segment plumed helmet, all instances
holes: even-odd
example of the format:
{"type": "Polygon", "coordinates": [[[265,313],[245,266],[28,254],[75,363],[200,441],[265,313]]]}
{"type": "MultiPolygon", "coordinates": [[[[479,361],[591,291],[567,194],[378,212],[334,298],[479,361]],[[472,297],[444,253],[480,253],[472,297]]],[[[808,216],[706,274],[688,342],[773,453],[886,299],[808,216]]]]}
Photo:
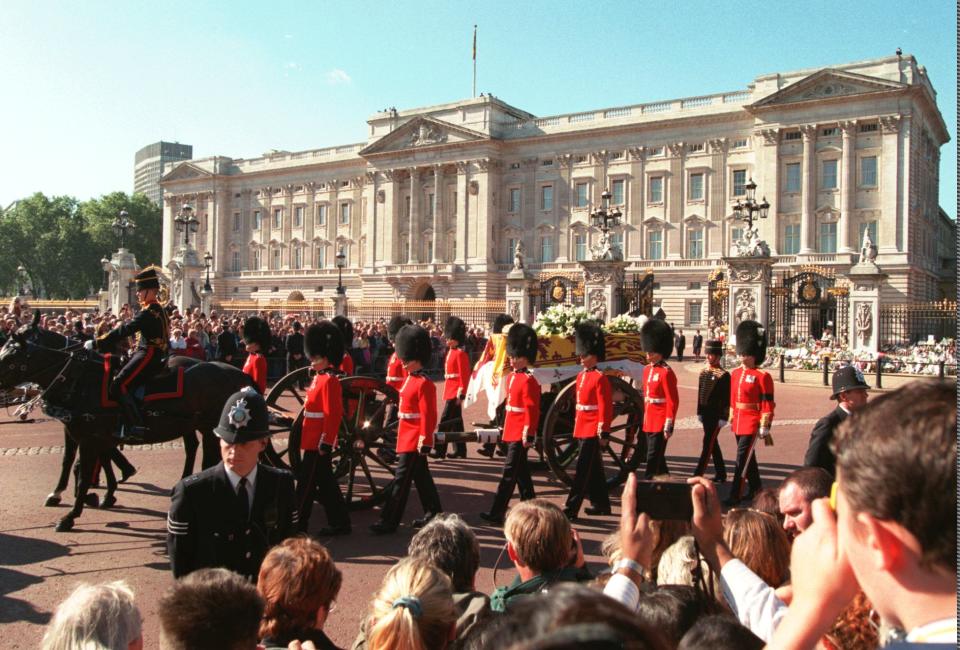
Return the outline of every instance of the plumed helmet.
{"type": "Polygon", "coordinates": [[[159,289],[160,285],[159,280],[160,276],[157,272],[157,266],[149,266],[135,275],[136,286],[137,290],[148,289],[159,289]]]}
{"type": "Polygon", "coordinates": [[[271,341],[271,331],[268,323],[260,317],[255,316],[245,319],[243,327],[243,339],[245,343],[255,343],[259,344],[261,352],[266,353],[270,347],[271,341]]]}
{"type": "Polygon", "coordinates": [[[223,408],[219,423],[214,429],[214,433],[229,444],[239,444],[262,438],[270,435],[266,403],[263,397],[252,387],[245,387],[228,398],[223,408]]]}
{"type": "Polygon", "coordinates": [[[748,320],[744,320],[736,327],[736,353],[739,355],[750,356],[754,357],[758,366],[764,362],[766,353],[767,341],[765,328],[758,321],[748,320]]]}
{"type": "Polygon", "coordinates": [[[392,342],[394,341],[398,332],[406,325],[412,325],[412,321],[404,316],[400,315],[394,315],[389,322],[387,330],[388,340],[392,342]]]}
{"type": "Polygon", "coordinates": [[[345,351],[343,338],[340,328],[328,321],[324,321],[309,326],[305,332],[304,341],[304,352],[308,358],[325,357],[333,367],[338,367],[342,361],[345,351]]]}
{"type": "Polygon", "coordinates": [[[429,365],[432,349],[429,335],[425,329],[417,325],[406,325],[397,333],[395,343],[396,352],[400,360],[404,362],[415,361],[420,361],[425,368],[429,365]]]}
{"type": "Polygon", "coordinates": [[[503,331],[504,327],[514,322],[513,318],[506,314],[500,314],[495,317],[492,326],[492,333],[499,334],[503,331]]]}
{"type": "Polygon", "coordinates": [[[666,321],[655,318],[647,320],[641,328],[640,332],[641,346],[644,352],[651,352],[660,354],[664,359],[668,359],[673,349],[673,330],[666,321]]]}
{"type": "Polygon", "coordinates": [[[719,356],[723,356],[723,344],[720,340],[716,339],[706,340],[704,350],[706,354],[711,354],[719,356]]]}
{"type": "Polygon", "coordinates": [[[466,325],[463,320],[455,316],[451,316],[447,318],[444,327],[443,336],[448,339],[456,340],[460,345],[464,345],[466,342],[466,325]]]}
{"type": "Polygon", "coordinates": [[[524,357],[528,359],[531,364],[536,363],[538,352],[538,340],[536,332],[529,325],[522,323],[516,323],[511,326],[507,334],[506,343],[506,352],[509,357],[524,357]]]}
{"type": "Polygon", "coordinates": [[[345,349],[351,349],[354,337],[354,332],[352,322],[347,318],[343,316],[335,316],[331,321],[335,326],[339,328],[342,336],[345,349]]]}
{"type": "Polygon", "coordinates": [[[585,321],[575,327],[575,341],[576,355],[581,356],[591,354],[597,356],[599,361],[605,361],[605,347],[604,334],[599,324],[595,321],[585,321]]]}

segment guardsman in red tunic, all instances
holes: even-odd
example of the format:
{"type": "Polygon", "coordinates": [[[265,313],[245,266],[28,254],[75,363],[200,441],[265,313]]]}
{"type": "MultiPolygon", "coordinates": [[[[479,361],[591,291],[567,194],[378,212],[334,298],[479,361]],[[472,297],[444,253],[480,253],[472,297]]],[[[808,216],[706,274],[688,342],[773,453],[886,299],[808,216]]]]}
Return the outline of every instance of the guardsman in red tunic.
{"type": "Polygon", "coordinates": [[[664,320],[653,318],[647,320],[642,327],[640,333],[642,350],[647,354],[647,365],[643,368],[642,383],[644,399],[644,413],[643,428],[647,441],[647,459],[644,477],[651,480],[655,475],[669,474],[665,459],[665,451],[667,442],[673,433],[679,402],[676,374],[664,361],[670,356],[673,345],[673,330],[664,320]]]}
{"type": "Polygon", "coordinates": [[[412,481],[416,485],[425,516],[413,522],[413,528],[421,528],[442,510],[438,492],[429,470],[427,457],[434,443],[437,420],[437,399],[435,386],[422,369],[429,364],[432,350],[429,335],[421,326],[409,325],[402,328],[396,336],[396,351],[408,374],[399,392],[397,453],[398,459],[396,474],[382,511],[380,520],[369,527],[374,534],[392,533],[396,530],[404,512],[412,481]]]}
{"type": "Polygon", "coordinates": [[[297,498],[300,532],[309,533],[308,527],[314,499],[318,499],[326,511],[328,526],[316,531],[318,536],[344,535],[351,532],[351,524],[348,509],[332,470],[331,455],[336,447],[343,411],[343,396],[337,368],[345,351],[340,330],[329,321],[308,326],[303,344],[304,350],[316,374],[306,396],[304,407],[301,440],[302,461],[298,469],[297,498]]]}
{"type": "Polygon", "coordinates": [[[250,376],[261,395],[266,395],[267,375],[267,364],[265,353],[269,350],[271,339],[271,332],[268,323],[261,318],[254,316],[245,320],[243,328],[243,338],[248,355],[242,371],[250,376]]]}
{"type": "Polygon", "coordinates": [[[733,506],[741,500],[744,477],[749,484],[748,501],[762,487],[758,466],[755,456],[755,445],[758,435],[768,446],[772,444],[770,430],[774,413],[774,385],[771,375],[757,367],[764,362],[767,344],[765,330],[758,322],[748,320],[740,323],[736,330],[736,350],[742,365],[731,372],[730,422],[737,439],[737,462],[730,494],[724,505],[733,506]]]}
{"type": "MultiPolygon", "coordinates": [[[[444,385],[443,394],[444,404],[440,419],[439,431],[464,431],[464,424],[462,414],[462,404],[467,392],[470,375],[470,365],[468,355],[462,348],[466,341],[466,325],[460,318],[450,315],[444,326],[444,335],[448,349],[444,366],[444,385]]],[[[451,458],[466,458],[467,452],[466,444],[458,441],[455,445],[455,452],[451,458]]],[[[437,444],[436,457],[445,458],[447,454],[447,443],[437,444]]]]}
{"type": "Polygon", "coordinates": [[[528,368],[536,362],[538,350],[538,340],[535,332],[529,325],[518,323],[511,326],[507,335],[506,352],[513,370],[507,379],[507,393],[502,441],[508,445],[503,473],[490,511],[480,513],[480,517],[486,521],[499,525],[503,524],[508,504],[516,486],[519,486],[521,501],[535,498],[534,488],[527,460],[528,449],[535,443],[539,425],[541,387],[528,368]]]}
{"type": "Polygon", "coordinates": [[[577,519],[583,499],[588,495],[592,505],[584,511],[591,516],[610,514],[611,508],[601,456],[608,443],[613,413],[611,386],[608,379],[595,365],[605,359],[605,349],[604,334],[600,326],[592,322],[585,322],[577,327],[575,333],[576,352],[584,369],[576,376],[576,411],[574,427],[574,437],[580,446],[574,478],[564,511],[570,521],[577,519]]]}
{"type": "Polygon", "coordinates": [[[335,316],[331,321],[341,332],[344,345],[344,353],[342,362],[338,364],[339,370],[346,378],[355,375],[355,365],[350,351],[353,346],[354,332],[352,322],[347,318],[343,316],[335,316]]]}
{"type": "MultiPolygon", "coordinates": [[[[395,350],[388,359],[385,381],[390,386],[399,392],[403,384],[407,374],[395,350]]],[[[377,450],[378,456],[384,461],[391,464],[396,461],[394,449],[396,442],[393,432],[395,427],[387,426],[389,433],[384,436],[383,447],[377,450]]],[[[392,347],[395,343],[395,338],[400,329],[406,325],[413,325],[412,321],[401,315],[394,315],[389,322],[387,329],[387,337],[392,347]]],[[[383,422],[390,423],[397,421],[395,404],[389,404],[385,410],[383,422]]]]}

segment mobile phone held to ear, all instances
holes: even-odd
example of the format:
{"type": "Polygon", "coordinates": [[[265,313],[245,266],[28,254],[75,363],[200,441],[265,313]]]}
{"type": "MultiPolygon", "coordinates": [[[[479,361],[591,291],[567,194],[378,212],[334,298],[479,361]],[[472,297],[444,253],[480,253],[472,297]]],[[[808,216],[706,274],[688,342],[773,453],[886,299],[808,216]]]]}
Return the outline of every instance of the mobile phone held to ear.
{"type": "Polygon", "coordinates": [[[691,496],[692,488],[690,484],[677,482],[644,480],[637,480],[637,513],[647,513],[654,520],[691,520],[693,515],[693,506],[691,496]]]}

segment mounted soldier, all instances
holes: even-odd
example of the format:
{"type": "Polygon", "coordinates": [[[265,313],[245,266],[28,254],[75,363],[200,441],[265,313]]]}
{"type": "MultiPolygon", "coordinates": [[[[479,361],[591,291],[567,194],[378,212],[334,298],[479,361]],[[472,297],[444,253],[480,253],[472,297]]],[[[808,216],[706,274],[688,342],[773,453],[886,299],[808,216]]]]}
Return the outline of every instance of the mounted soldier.
{"type": "Polygon", "coordinates": [[[93,346],[98,350],[108,349],[117,341],[136,334],[135,349],[129,360],[113,379],[110,386],[110,394],[120,404],[124,422],[115,435],[124,442],[133,443],[141,441],[146,430],[133,392],[164,369],[170,334],[170,322],[168,314],[157,300],[160,286],[157,266],[150,266],[135,275],[137,297],[142,309],[131,322],[120,325],[97,339],[93,346]]]}

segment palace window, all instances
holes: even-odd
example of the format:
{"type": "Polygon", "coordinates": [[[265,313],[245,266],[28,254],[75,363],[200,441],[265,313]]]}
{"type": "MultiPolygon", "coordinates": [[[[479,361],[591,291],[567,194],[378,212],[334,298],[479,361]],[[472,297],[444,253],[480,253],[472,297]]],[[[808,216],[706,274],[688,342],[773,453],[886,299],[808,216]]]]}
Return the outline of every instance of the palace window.
{"type": "Polygon", "coordinates": [[[688,303],[688,311],[687,324],[690,326],[697,326],[701,324],[702,301],[692,301],[688,303]]]}
{"type": "Polygon", "coordinates": [[[351,203],[341,203],[340,208],[340,217],[339,221],[340,225],[345,225],[350,223],[351,211],[351,203]]]}
{"type": "Polygon", "coordinates": [[[736,197],[745,196],[746,192],[747,172],[745,169],[738,169],[732,171],[732,196],[736,197]]]}
{"type": "Polygon", "coordinates": [[[548,211],[553,209],[553,185],[546,185],[541,187],[541,191],[540,204],[541,210],[548,211]]]}
{"type": "Polygon", "coordinates": [[[611,183],[612,204],[621,206],[625,204],[625,179],[616,179],[611,183]]]}
{"type": "Polygon", "coordinates": [[[703,248],[703,230],[699,228],[696,229],[688,230],[687,237],[688,235],[688,252],[687,257],[693,259],[699,259],[703,258],[704,249],[703,248]]]}
{"type": "Polygon", "coordinates": [[[658,260],[662,258],[663,238],[662,240],[663,234],[661,230],[651,230],[648,234],[647,259],[658,260]]]}
{"type": "Polygon", "coordinates": [[[281,261],[281,250],[278,248],[274,248],[272,252],[271,259],[271,264],[270,268],[274,270],[280,269],[281,261]]]}
{"type": "Polygon", "coordinates": [[[508,238],[507,241],[506,254],[504,260],[506,262],[510,262],[514,259],[514,254],[517,242],[517,238],[508,238]]]}
{"type": "Polygon", "coordinates": [[[292,257],[291,268],[296,269],[302,268],[302,246],[295,246],[292,251],[292,257]]]}
{"type": "Polygon", "coordinates": [[[303,224],[304,206],[296,206],[294,209],[294,218],[293,227],[301,227],[303,224]]]}
{"type": "Polygon", "coordinates": [[[784,228],[784,239],[782,251],[785,254],[798,254],[800,247],[800,224],[787,224],[784,228]]]}
{"type": "Polygon", "coordinates": [[[278,229],[282,227],[282,208],[275,208],[273,212],[273,228],[278,229]]]}
{"type": "Polygon", "coordinates": [[[554,261],[553,244],[553,237],[550,235],[546,235],[540,238],[540,252],[541,262],[547,263],[554,261]]]}
{"type": "Polygon", "coordinates": [[[323,226],[327,224],[327,218],[328,204],[319,204],[316,209],[316,225],[323,226]]]}
{"type": "Polygon", "coordinates": [[[820,253],[836,253],[837,247],[837,222],[826,222],[819,225],[819,247],[818,249],[820,253]]]}
{"type": "Polygon", "coordinates": [[[650,177],[649,186],[648,203],[654,204],[663,202],[663,176],[650,177]]]}
{"type": "Polygon", "coordinates": [[[315,261],[314,265],[316,269],[321,269],[326,267],[326,244],[318,244],[315,248],[315,261]]]}
{"type": "Polygon", "coordinates": [[[835,159],[831,159],[822,161],[822,172],[821,189],[837,189],[837,165],[838,161],[835,159]]]}
{"type": "Polygon", "coordinates": [[[428,218],[432,218],[434,214],[434,209],[435,193],[428,193],[427,198],[427,203],[425,211],[428,218]]]}
{"type": "Polygon", "coordinates": [[[511,188],[509,191],[509,203],[508,212],[512,213],[516,213],[520,212],[521,206],[521,190],[518,188],[511,188]]]}
{"type": "Polygon", "coordinates": [[[858,129],[860,133],[864,133],[877,132],[878,130],[878,123],[872,123],[860,124],[858,129]]]}
{"type": "Polygon", "coordinates": [[[261,256],[259,248],[252,251],[251,259],[251,270],[259,270],[261,267],[261,256]]]}
{"type": "Polygon", "coordinates": [[[732,227],[731,230],[731,243],[734,244],[739,241],[743,238],[743,227],[732,227]]]}
{"type": "Polygon", "coordinates": [[[796,131],[791,131],[785,132],[783,137],[784,141],[797,141],[802,139],[802,133],[798,130],[796,131]]]}
{"type": "Polygon", "coordinates": [[[822,137],[830,137],[839,135],[839,128],[835,127],[830,127],[822,129],[821,134],[822,137]]]}
{"type": "Polygon", "coordinates": [[[694,201],[702,201],[704,197],[704,173],[695,173],[690,175],[689,180],[689,200],[694,201]]]}
{"type": "Polygon", "coordinates": [[[689,145],[688,150],[690,153],[702,152],[706,149],[704,143],[697,143],[689,145]]]}
{"type": "Polygon", "coordinates": [[[588,206],[589,200],[589,187],[588,183],[582,182],[575,185],[576,197],[575,207],[580,208],[584,208],[588,206]]]}
{"type": "Polygon", "coordinates": [[[261,226],[261,210],[256,210],[253,212],[252,227],[253,230],[260,230],[261,226]]]}
{"type": "Polygon", "coordinates": [[[581,233],[574,236],[574,245],[575,261],[581,261],[586,259],[587,247],[587,238],[586,234],[581,233]]]}
{"type": "Polygon", "coordinates": [[[787,163],[785,166],[785,193],[799,193],[801,190],[801,167],[800,163],[787,163]]]}
{"type": "Polygon", "coordinates": [[[231,258],[231,268],[232,272],[240,272],[241,268],[241,260],[239,251],[233,251],[231,258]]]}
{"type": "Polygon", "coordinates": [[[238,233],[241,229],[241,216],[239,212],[233,212],[233,231],[238,233]]]}
{"type": "Polygon", "coordinates": [[[877,156],[864,156],[860,158],[860,187],[866,187],[873,188],[877,187],[877,156]]]}
{"type": "Polygon", "coordinates": [[[623,243],[623,232],[616,232],[609,235],[612,249],[619,249],[624,254],[623,243]]]}
{"type": "Polygon", "coordinates": [[[746,138],[736,139],[733,141],[732,148],[734,149],[738,149],[747,147],[748,142],[746,138]]]}

